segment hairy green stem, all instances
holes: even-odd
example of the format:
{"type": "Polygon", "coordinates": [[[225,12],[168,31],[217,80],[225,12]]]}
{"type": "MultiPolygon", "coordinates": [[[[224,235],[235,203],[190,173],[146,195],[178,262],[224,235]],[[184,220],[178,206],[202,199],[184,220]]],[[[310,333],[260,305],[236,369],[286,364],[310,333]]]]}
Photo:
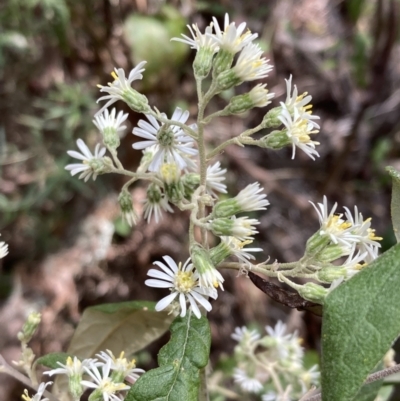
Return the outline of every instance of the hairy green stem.
{"type": "Polygon", "coordinates": [[[133,178],[129,182],[128,180],[128,184],[131,181],[133,182],[140,179],[150,181],[156,184],[161,187],[163,187],[163,183],[159,178],[158,179],[154,173],[139,173],[137,172],[135,173],[128,170],[123,169],[112,168],[111,172],[122,175],[125,175],[133,178]]]}
{"type": "Polygon", "coordinates": [[[263,128],[260,124],[258,126],[251,129],[249,129],[245,131],[239,135],[224,142],[218,146],[213,150],[207,154],[207,160],[209,160],[218,154],[228,146],[232,144],[236,144],[240,146],[244,146],[244,144],[251,145],[256,145],[257,141],[254,140],[248,137],[259,131],[263,128]]]}

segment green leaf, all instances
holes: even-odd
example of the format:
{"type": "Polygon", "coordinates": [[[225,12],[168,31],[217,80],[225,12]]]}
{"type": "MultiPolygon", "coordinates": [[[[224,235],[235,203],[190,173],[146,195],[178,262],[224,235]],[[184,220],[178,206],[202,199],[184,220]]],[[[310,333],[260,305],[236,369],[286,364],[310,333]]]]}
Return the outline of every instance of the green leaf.
{"type": "Polygon", "coordinates": [[[146,301],[128,301],[130,302],[113,303],[94,306],[86,309],[83,314],[81,320],[71,341],[68,352],[82,359],[91,357],[100,351],[108,349],[117,354],[124,351],[129,355],[142,349],[165,333],[168,329],[174,317],[166,312],[158,312],[154,310],[155,303],[146,301]]]}
{"type": "Polygon", "coordinates": [[[394,232],[398,243],[400,242],[400,173],[392,167],[388,166],[386,169],[392,178],[393,184],[392,190],[391,207],[392,223],[394,232]]]}
{"type": "Polygon", "coordinates": [[[60,365],[56,362],[59,362],[65,365],[68,357],[73,357],[73,355],[66,353],[61,353],[51,353],[43,356],[39,358],[35,361],[35,365],[40,364],[52,369],[60,368],[60,365]]]}
{"type": "Polygon", "coordinates": [[[341,285],[329,294],[325,300],[322,330],[322,401],[348,401],[353,400],[369,373],[378,363],[389,349],[400,332],[400,243],[385,253],[347,282],[341,285]]]}
{"type": "MultiPolygon", "coordinates": [[[[383,379],[371,383],[365,384],[361,387],[360,391],[359,391],[354,399],[354,401],[374,401],[376,398],[381,388],[383,383],[383,379]]],[[[381,362],[374,370],[372,373],[384,369],[384,364],[381,362]]]]}
{"type": "Polygon", "coordinates": [[[188,313],[184,318],[177,317],[171,326],[171,340],[160,350],[158,360],[160,367],[149,371],[142,376],[138,380],[128,393],[124,401],[197,401],[200,382],[200,370],[206,366],[209,356],[211,339],[211,335],[208,320],[204,317],[197,319],[192,313],[188,313]]]}

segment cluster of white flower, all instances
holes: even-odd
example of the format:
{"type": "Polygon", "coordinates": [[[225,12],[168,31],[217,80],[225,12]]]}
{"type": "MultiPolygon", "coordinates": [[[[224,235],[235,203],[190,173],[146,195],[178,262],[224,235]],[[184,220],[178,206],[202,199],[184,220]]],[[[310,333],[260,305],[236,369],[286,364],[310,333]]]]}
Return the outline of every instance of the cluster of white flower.
{"type": "MultiPolygon", "coordinates": [[[[93,389],[92,395],[89,399],[109,401],[121,401],[119,394],[130,389],[131,385],[135,383],[139,376],[144,370],[136,368],[136,360],[127,360],[122,352],[119,357],[115,357],[111,351],[107,350],[107,352],[101,351],[95,359],[85,359],[81,361],[76,357],[72,358],[68,357],[65,365],[59,362],[60,367],[44,373],[49,376],[58,375],[66,375],[68,379],[70,393],[75,400],[79,400],[86,389],[93,389]]],[[[27,389],[22,397],[25,401],[48,401],[48,398],[42,398],[46,387],[52,384],[52,381],[47,383],[41,383],[36,394],[32,398],[28,396],[27,389]]]]}
{"type": "Polygon", "coordinates": [[[304,351],[300,344],[300,340],[297,333],[286,334],[287,326],[279,320],[275,327],[266,326],[267,335],[263,337],[255,330],[250,331],[246,327],[236,328],[231,337],[239,343],[235,348],[235,359],[237,366],[234,371],[233,378],[243,392],[262,394],[262,401],[283,400],[291,400],[298,399],[308,391],[312,385],[318,383],[319,375],[317,364],[309,369],[304,368],[304,351]],[[263,351],[259,352],[262,346],[263,351]],[[275,388],[278,383],[279,388],[275,388]]]}
{"type": "MultiPolygon", "coordinates": [[[[190,113],[177,107],[169,120],[165,113],[153,112],[148,104],[147,98],[132,88],[133,81],[142,79],[145,61],[134,67],[127,76],[123,69],[117,67],[112,74],[114,81],[105,86],[99,85],[100,91],[107,94],[99,98],[99,102],[106,99],[106,103],[97,114],[93,122],[102,134],[105,148],[97,144],[93,155],[81,138],[76,142],[81,152],[69,151],[67,154],[83,162],[67,165],[66,169],[73,175],[81,173],[80,178],[87,180],[92,176],[94,180],[100,174],[115,171],[113,160],[105,156],[106,148],[110,151],[115,162],[116,150],[120,144],[119,136],[126,128],[123,124],[127,119],[128,115],[113,109],[109,112],[108,107],[120,100],[126,103],[132,110],[145,114],[148,121],[140,120],[137,127],[133,128],[133,134],[145,140],[133,143],[133,148],[145,151],[138,171],[155,173],[159,180],[150,184],[144,204],[144,215],[149,223],[153,217],[156,223],[161,219],[163,211],[173,212],[169,203],[177,203],[191,195],[198,183],[196,158],[198,154],[196,147],[197,128],[196,124],[186,125],[190,113]],[[175,171],[172,177],[170,171],[175,171]]],[[[223,30],[215,17],[203,34],[197,25],[188,26],[192,37],[173,38],[190,46],[197,51],[194,66],[195,75],[199,79],[205,78],[212,70],[215,83],[213,90],[214,94],[244,82],[265,78],[273,68],[263,56],[262,50],[254,41],[258,35],[246,30],[246,22],[236,26],[226,13],[223,30]],[[237,54],[237,61],[232,65],[237,54]]],[[[305,93],[299,96],[295,85],[292,91],[292,76],[287,81],[287,100],[282,103],[275,121],[278,125],[283,124],[285,139],[283,146],[292,144],[294,158],[296,146],[302,149],[311,157],[318,156],[315,146],[317,142],[310,140],[310,134],[316,133],[319,127],[311,113],[310,96],[305,93]]],[[[226,110],[233,114],[253,108],[266,106],[274,95],[269,93],[265,84],[259,84],[247,94],[234,97],[226,110]]],[[[226,186],[222,184],[224,171],[218,162],[207,169],[207,192],[216,198],[216,192],[226,193],[226,186]]],[[[242,242],[256,233],[251,222],[238,219],[236,223],[238,231],[252,233],[251,235],[242,235],[242,242]]],[[[136,213],[131,206],[121,212],[128,222],[133,225],[137,218],[136,213]]],[[[123,205],[127,205],[126,198],[123,205]]]]}
{"type": "Polygon", "coordinates": [[[348,254],[347,260],[341,266],[337,266],[343,273],[343,278],[350,278],[359,271],[364,266],[377,258],[380,245],[379,241],[383,238],[375,236],[375,230],[371,228],[371,218],[364,219],[362,214],[358,210],[357,206],[354,207],[354,216],[346,206],[344,214],[335,214],[337,207],[337,202],[329,212],[327,199],[324,195],[323,202],[316,204],[311,203],[317,212],[321,226],[319,230],[309,241],[309,243],[322,243],[324,248],[318,252],[328,255],[328,254],[335,255],[333,251],[337,250],[336,258],[333,255],[332,260],[348,254]]]}

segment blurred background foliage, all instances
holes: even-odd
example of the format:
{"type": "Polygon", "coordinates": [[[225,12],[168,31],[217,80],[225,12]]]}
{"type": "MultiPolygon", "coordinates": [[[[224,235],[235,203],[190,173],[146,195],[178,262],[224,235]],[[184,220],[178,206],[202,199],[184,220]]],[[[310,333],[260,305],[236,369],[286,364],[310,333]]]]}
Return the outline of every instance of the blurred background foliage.
{"type": "MultiPolygon", "coordinates": [[[[400,0],[254,0],[180,1],[140,0],[2,0],[0,7],[0,233],[10,246],[10,254],[0,262],[0,327],[4,328],[0,348],[11,357],[15,346],[14,332],[29,308],[47,308],[48,316],[37,342],[40,352],[57,351],[64,348],[83,308],[94,303],[140,298],[157,299],[159,294],[143,288],[143,281],[151,262],[167,253],[182,260],[187,258],[185,214],[176,212],[155,229],[141,222],[131,232],[118,217],[114,198],[124,181],[119,177],[99,177],[96,182],[83,183],[63,169],[70,161],[65,150],[74,149],[76,139],[82,138],[92,147],[101,139],[92,122],[99,93],[96,84],[109,82],[113,67],[129,69],[144,59],[148,61],[143,81],[135,83],[135,87],[147,95],[151,104],[168,114],[178,105],[196,114],[195,88],[190,69],[194,54],[187,46],[169,40],[187,32],[186,23],[198,23],[202,30],[215,15],[222,24],[225,11],[238,23],[246,21],[251,31],[259,33],[259,42],[275,68],[266,81],[271,91],[276,93],[275,106],[285,94],[285,78],[292,74],[300,92],[307,91],[313,96],[314,114],[321,116],[320,158],[314,163],[299,152],[292,162],[290,148],[274,153],[259,149],[228,148],[220,160],[229,170],[227,185],[233,195],[249,182],[260,181],[265,188],[271,202],[268,212],[262,215],[257,244],[265,249],[263,257],[287,261],[300,257],[306,240],[319,226],[307,200],[318,202],[325,193],[330,200],[351,207],[356,203],[364,214],[371,217],[386,250],[394,243],[389,214],[390,180],[383,168],[389,164],[400,167],[400,0]],[[93,227],[90,216],[97,222],[105,220],[111,224],[93,227]],[[97,247],[104,252],[87,259],[97,247]]],[[[235,326],[257,321],[262,325],[280,318],[302,331],[306,347],[319,349],[319,320],[308,315],[298,315],[268,300],[264,294],[250,294],[251,284],[227,273],[227,290],[220,298],[211,315],[213,331],[213,361],[232,350],[233,343],[226,340],[235,326]]],[[[257,124],[265,112],[256,109],[244,115],[213,122],[207,133],[210,146],[257,124]]],[[[119,150],[121,159],[127,168],[136,168],[140,155],[131,148],[133,137],[129,133],[141,116],[130,113],[128,130],[119,150]]],[[[221,94],[210,107],[211,112],[224,106],[232,92],[221,94]]],[[[138,208],[145,193],[139,183],[132,192],[138,208]]],[[[14,394],[16,384],[4,383],[2,394],[14,394]]],[[[251,85],[237,88],[237,93],[249,90],[251,85]]]]}

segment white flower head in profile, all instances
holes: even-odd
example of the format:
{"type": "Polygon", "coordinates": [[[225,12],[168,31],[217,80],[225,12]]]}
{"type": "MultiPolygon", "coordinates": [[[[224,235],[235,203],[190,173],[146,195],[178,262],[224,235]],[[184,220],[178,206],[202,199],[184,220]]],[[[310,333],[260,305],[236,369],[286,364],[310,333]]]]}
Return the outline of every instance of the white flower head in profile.
{"type": "MultiPolygon", "coordinates": [[[[107,100],[107,103],[95,114],[98,115],[102,114],[104,110],[119,100],[126,101],[128,96],[133,94],[134,96],[135,91],[131,87],[132,82],[139,79],[142,79],[142,73],[145,69],[143,67],[146,63],[146,61],[141,61],[136,67],[132,69],[126,78],[125,71],[121,68],[114,68],[114,70],[111,74],[115,81],[108,83],[107,86],[98,85],[100,92],[104,92],[108,94],[107,95],[100,97],[97,101],[107,100]]],[[[137,94],[139,96],[143,95],[137,94]]]]}
{"type": "Polygon", "coordinates": [[[69,170],[72,176],[76,174],[81,173],[78,179],[83,179],[86,183],[92,175],[94,181],[97,177],[97,170],[101,167],[102,163],[101,160],[104,156],[106,152],[106,147],[100,147],[100,144],[97,144],[95,148],[94,154],[92,154],[88,147],[82,139],[78,139],[76,143],[81,152],[81,153],[74,150],[67,151],[68,155],[72,157],[82,161],[81,163],[68,164],[64,169],[69,170]]]}
{"type": "Polygon", "coordinates": [[[119,133],[124,131],[127,127],[125,125],[121,125],[128,119],[128,113],[123,114],[123,111],[119,111],[117,115],[115,107],[111,111],[111,112],[107,109],[101,114],[96,115],[93,121],[95,125],[103,135],[107,135],[108,132],[112,132],[119,133]]]}
{"type": "Polygon", "coordinates": [[[222,31],[217,20],[214,16],[213,18],[215,34],[208,34],[218,45],[220,49],[225,50],[233,54],[235,54],[244,48],[247,44],[251,43],[254,39],[258,37],[258,34],[252,34],[249,29],[245,32],[246,27],[246,23],[242,22],[237,28],[235,22],[229,23],[229,16],[226,12],[224,22],[224,28],[222,31]]]}
{"type": "Polygon", "coordinates": [[[346,216],[348,221],[352,224],[353,229],[352,233],[358,237],[357,247],[359,248],[361,252],[367,252],[365,260],[369,263],[376,259],[378,256],[379,249],[381,245],[378,241],[382,241],[382,237],[375,236],[375,230],[371,228],[371,218],[364,219],[362,214],[358,210],[357,205],[354,208],[354,218],[351,212],[347,207],[344,207],[346,216]]]}
{"type": "Polygon", "coordinates": [[[287,95],[284,105],[292,114],[296,108],[301,118],[309,121],[315,129],[319,129],[319,126],[314,120],[321,118],[312,114],[312,103],[311,105],[312,96],[305,92],[299,96],[298,91],[296,84],[293,87],[293,92],[292,89],[292,74],[287,81],[285,78],[287,95]]]}
{"type": "Polygon", "coordinates": [[[183,317],[187,314],[187,301],[190,305],[190,308],[198,319],[202,316],[198,304],[202,306],[207,311],[211,311],[212,307],[206,297],[217,298],[217,290],[214,288],[204,288],[199,286],[199,276],[189,258],[182,267],[181,262],[178,266],[170,256],[164,256],[163,258],[166,264],[157,261],[153,263],[163,270],[149,269],[148,276],[153,277],[145,281],[145,284],[150,287],[163,288],[169,288],[172,293],[161,299],[156,305],[155,309],[158,311],[164,310],[178,297],[180,312],[180,316],[183,317]]]}
{"type": "Polygon", "coordinates": [[[187,26],[193,38],[191,38],[184,34],[180,34],[183,38],[172,38],[172,40],[178,41],[189,45],[193,49],[199,50],[204,48],[209,50],[213,53],[217,52],[219,48],[216,42],[212,37],[213,23],[206,27],[204,35],[201,33],[199,28],[197,24],[192,24],[192,26],[188,25],[187,26]]]}
{"type": "Polygon", "coordinates": [[[282,110],[278,118],[284,125],[286,129],[286,135],[292,143],[292,159],[295,158],[296,147],[297,147],[306,153],[311,159],[315,160],[315,157],[319,157],[319,153],[315,150],[315,146],[320,143],[311,139],[310,135],[317,134],[319,131],[312,122],[308,119],[303,118],[298,109],[299,108],[295,108],[292,114],[285,104],[281,103],[282,110]]]}
{"type": "Polygon", "coordinates": [[[162,193],[160,188],[155,184],[151,183],[147,190],[147,196],[144,202],[144,208],[143,206],[144,213],[144,217],[149,224],[151,222],[153,215],[157,225],[163,216],[162,211],[166,211],[170,213],[174,213],[172,208],[168,202],[168,198],[162,193]]]}
{"type": "Polygon", "coordinates": [[[222,169],[219,160],[215,164],[208,166],[206,174],[206,192],[212,196],[217,197],[216,192],[227,193],[227,186],[222,183],[226,179],[225,175],[228,169],[222,169]]]}
{"type": "Polygon", "coordinates": [[[359,236],[353,232],[355,227],[353,225],[351,221],[343,219],[343,214],[334,214],[337,208],[337,204],[336,202],[329,213],[328,208],[327,198],[325,195],[322,203],[317,203],[318,207],[312,202],[310,202],[315,209],[318,215],[321,227],[320,228],[320,235],[328,235],[331,241],[335,244],[339,244],[352,251],[353,251],[355,243],[359,242],[359,236]]]}

